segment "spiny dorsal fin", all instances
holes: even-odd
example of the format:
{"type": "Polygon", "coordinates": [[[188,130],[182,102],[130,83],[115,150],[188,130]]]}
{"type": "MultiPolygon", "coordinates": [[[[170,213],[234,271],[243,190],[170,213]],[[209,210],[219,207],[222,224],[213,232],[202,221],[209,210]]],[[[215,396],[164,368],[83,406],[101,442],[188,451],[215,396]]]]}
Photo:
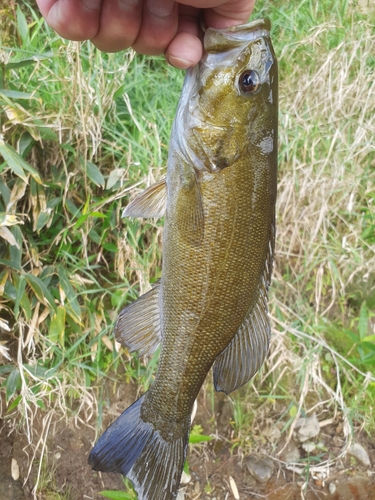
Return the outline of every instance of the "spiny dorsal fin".
{"type": "Polygon", "coordinates": [[[126,218],[127,216],[145,218],[154,217],[158,218],[164,216],[166,205],[167,196],[166,183],[166,179],[162,179],[149,187],[137,196],[124,210],[122,216],[126,218]]]}
{"type": "Polygon", "coordinates": [[[271,227],[268,252],[262,277],[257,292],[257,299],[255,305],[249,310],[240,327],[236,335],[228,346],[215,360],[213,371],[215,390],[224,392],[228,394],[248,382],[257,372],[263,363],[268,352],[271,329],[268,314],[268,308],[267,304],[268,294],[268,288],[270,283],[274,250],[275,230],[274,222],[271,227]]]}
{"type": "Polygon", "coordinates": [[[116,340],[131,351],[129,352],[138,351],[140,355],[151,355],[157,348],[161,340],[159,301],[159,295],[160,279],[153,284],[153,288],[121,311],[115,326],[115,334],[116,340]]]}

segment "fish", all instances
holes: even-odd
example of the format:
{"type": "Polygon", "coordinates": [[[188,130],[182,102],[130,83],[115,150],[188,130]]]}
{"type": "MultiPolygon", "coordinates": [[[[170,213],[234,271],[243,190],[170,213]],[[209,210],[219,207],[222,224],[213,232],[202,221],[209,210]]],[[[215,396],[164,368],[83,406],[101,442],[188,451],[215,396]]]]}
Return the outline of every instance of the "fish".
{"type": "Polygon", "coordinates": [[[162,276],[149,291],[121,311],[115,326],[115,338],[130,350],[149,356],[161,345],[159,362],[154,381],[148,390],[116,419],[98,440],[88,459],[94,470],[121,473],[131,480],[140,500],[172,500],[176,498],[187,452],[193,405],[211,367],[216,391],[229,393],[246,383],[257,373],[268,353],[271,330],[267,306],[275,246],[275,208],[277,185],[278,80],[277,62],[270,37],[270,22],[265,18],[226,29],[205,29],[203,58],[195,67],[187,71],[171,134],[166,177],[147,189],[128,204],[124,211],[124,217],[165,217],[162,244],[162,276]]]}

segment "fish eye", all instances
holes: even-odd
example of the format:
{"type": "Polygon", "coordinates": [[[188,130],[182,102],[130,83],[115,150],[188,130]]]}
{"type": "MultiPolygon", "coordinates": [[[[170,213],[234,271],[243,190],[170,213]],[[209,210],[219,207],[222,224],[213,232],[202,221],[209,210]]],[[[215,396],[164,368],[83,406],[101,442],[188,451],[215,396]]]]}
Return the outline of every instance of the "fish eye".
{"type": "Polygon", "coordinates": [[[254,70],[246,70],[241,73],[239,80],[239,85],[240,89],[243,94],[254,94],[258,89],[260,85],[260,78],[258,73],[254,70]]]}

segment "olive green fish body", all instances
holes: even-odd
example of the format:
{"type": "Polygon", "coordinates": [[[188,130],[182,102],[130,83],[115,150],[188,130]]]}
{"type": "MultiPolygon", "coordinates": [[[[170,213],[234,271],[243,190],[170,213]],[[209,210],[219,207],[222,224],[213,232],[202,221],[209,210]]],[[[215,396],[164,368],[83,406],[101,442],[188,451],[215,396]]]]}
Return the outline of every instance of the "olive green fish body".
{"type": "Polygon", "coordinates": [[[90,457],[90,462],[96,470],[120,472],[132,479],[140,500],[170,500],[176,498],[186,452],[192,406],[209,370],[213,366],[215,389],[230,392],[248,381],[258,370],[267,354],[270,331],[267,309],[267,293],[271,275],[274,245],[277,156],[277,65],[269,36],[269,23],[261,20],[226,30],[207,30],[205,37],[205,54],[198,66],[187,73],[172,133],[166,179],[149,188],[126,208],[125,216],[161,216],[166,206],[163,240],[163,276],[151,290],[121,312],[116,328],[116,338],[130,349],[145,354],[153,352],[161,341],[161,353],[155,381],[147,392],[118,418],[99,440],[90,457]]]}
{"type": "Polygon", "coordinates": [[[264,191],[264,186],[270,186],[270,169],[266,164],[262,173],[258,163],[258,193],[252,188],[255,181],[253,172],[245,162],[239,162],[236,166],[208,175],[206,180],[202,180],[200,187],[204,206],[204,233],[202,241],[192,245],[185,233],[177,229],[183,218],[177,210],[172,212],[166,230],[163,251],[166,263],[163,267],[163,277],[161,283],[164,336],[158,374],[152,388],[153,401],[160,406],[160,412],[168,412],[168,394],[173,402],[178,397],[178,410],[181,414],[189,410],[208,372],[218,355],[226,348],[238,331],[244,318],[256,301],[258,288],[265,270],[266,257],[269,253],[273,228],[274,214],[265,208],[274,205],[275,193],[269,190],[264,191]],[[253,203],[248,202],[252,192],[253,203]]]}

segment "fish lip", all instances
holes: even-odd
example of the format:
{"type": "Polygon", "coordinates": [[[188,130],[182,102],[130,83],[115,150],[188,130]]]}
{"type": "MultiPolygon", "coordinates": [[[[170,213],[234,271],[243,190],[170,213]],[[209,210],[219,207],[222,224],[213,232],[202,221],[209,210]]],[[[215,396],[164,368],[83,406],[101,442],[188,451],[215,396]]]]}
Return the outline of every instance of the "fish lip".
{"type": "Polygon", "coordinates": [[[226,31],[232,33],[237,33],[243,31],[247,31],[262,27],[268,31],[272,30],[271,29],[271,22],[269,18],[265,17],[264,18],[260,18],[247,23],[242,24],[233,26],[226,28],[217,29],[217,31],[226,31]]]}
{"type": "Polygon", "coordinates": [[[211,27],[206,29],[203,42],[205,51],[209,53],[222,52],[249,42],[263,36],[270,37],[271,23],[268,18],[261,18],[248,23],[226,28],[213,28],[211,27]]]}

